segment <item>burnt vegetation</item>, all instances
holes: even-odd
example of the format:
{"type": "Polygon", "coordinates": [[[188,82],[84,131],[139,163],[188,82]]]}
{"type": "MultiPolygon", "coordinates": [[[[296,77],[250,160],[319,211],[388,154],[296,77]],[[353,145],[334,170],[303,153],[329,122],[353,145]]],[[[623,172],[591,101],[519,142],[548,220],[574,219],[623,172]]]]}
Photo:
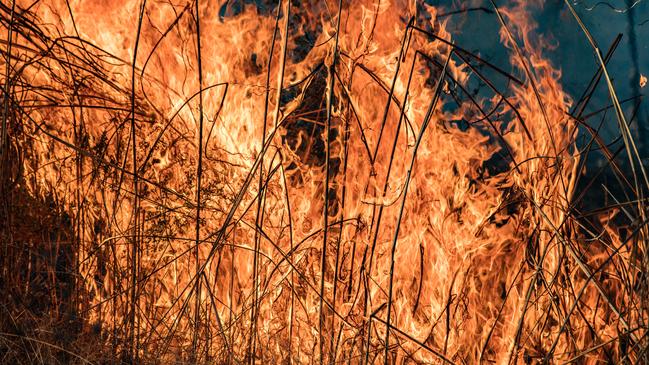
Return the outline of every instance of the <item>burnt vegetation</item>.
{"type": "Polygon", "coordinates": [[[365,363],[648,364],[649,272],[647,201],[649,186],[640,89],[621,99],[608,66],[622,40],[620,35],[609,45],[598,45],[571,2],[557,4],[589,46],[597,67],[583,70],[581,95],[565,95],[555,65],[544,59],[537,29],[527,10],[536,4],[467,1],[467,7],[435,7],[424,2],[332,1],[241,1],[161,3],[143,0],[114,11],[95,3],[96,27],[68,1],[42,2],[5,1],[0,4],[2,71],[2,119],[0,149],[0,363],[220,363],[365,363]],[[492,59],[453,41],[446,20],[471,21],[479,15],[494,20],[507,59],[492,59]],[[102,11],[123,14],[125,24],[102,30],[102,11]],[[606,105],[593,105],[598,93],[608,95],[606,105]],[[604,125],[616,125],[614,136],[601,132],[604,125]]]}

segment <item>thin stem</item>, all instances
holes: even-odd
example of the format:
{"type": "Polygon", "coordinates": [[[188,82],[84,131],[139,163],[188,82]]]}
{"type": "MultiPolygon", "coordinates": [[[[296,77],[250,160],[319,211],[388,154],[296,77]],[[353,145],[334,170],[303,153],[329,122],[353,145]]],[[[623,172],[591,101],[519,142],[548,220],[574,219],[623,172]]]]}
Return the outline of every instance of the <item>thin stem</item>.
{"type": "MultiPolygon", "coordinates": [[[[196,18],[196,30],[198,79],[200,92],[198,96],[199,108],[198,158],[196,184],[196,203],[195,226],[195,240],[196,244],[194,253],[196,266],[196,277],[199,278],[200,256],[199,244],[200,240],[201,201],[201,181],[203,169],[203,96],[202,90],[203,86],[201,47],[200,22],[200,17],[199,0],[196,0],[195,4],[196,18]]],[[[195,297],[194,322],[194,331],[192,344],[194,357],[198,352],[198,335],[200,328],[201,283],[200,279],[196,279],[198,280],[195,297]]]]}
{"type": "Polygon", "coordinates": [[[436,85],[432,101],[429,105],[428,109],[418,135],[413,151],[403,190],[403,196],[400,207],[399,214],[397,219],[395,232],[392,242],[389,279],[389,286],[387,306],[386,325],[386,332],[384,350],[384,364],[388,365],[389,344],[392,303],[394,270],[395,258],[397,242],[405,205],[412,172],[416,158],[417,152],[429,123],[433,115],[437,105],[442,88],[443,82],[446,77],[446,72],[453,52],[452,48],[447,57],[441,73],[436,85]]]}
{"type": "Polygon", "coordinates": [[[326,254],[328,242],[328,229],[329,191],[330,149],[330,133],[334,92],[334,84],[337,60],[338,58],[338,47],[342,8],[342,0],[339,0],[337,23],[334,47],[333,52],[333,59],[328,69],[327,109],[326,123],[325,128],[325,167],[324,171],[325,177],[324,191],[323,218],[323,242],[321,254],[320,281],[320,292],[318,312],[319,320],[318,326],[319,342],[319,363],[322,365],[324,361],[324,349],[323,328],[324,322],[323,303],[325,294],[324,289],[326,270],[326,254]]]}

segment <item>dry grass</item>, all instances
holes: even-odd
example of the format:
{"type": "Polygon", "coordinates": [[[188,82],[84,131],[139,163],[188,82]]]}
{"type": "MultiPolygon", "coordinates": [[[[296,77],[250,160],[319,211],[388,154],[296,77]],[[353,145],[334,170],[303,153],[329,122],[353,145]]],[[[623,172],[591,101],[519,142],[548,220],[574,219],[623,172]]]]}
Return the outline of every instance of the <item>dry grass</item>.
{"type": "MultiPolygon", "coordinates": [[[[237,9],[222,7],[223,25],[213,25],[197,2],[172,7],[176,17],[157,24],[153,5],[133,6],[130,61],[99,47],[69,23],[43,20],[48,8],[1,3],[3,74],[1,197],[0,363],[432,363],[647,363],[649,301],[647,236],[647,176],[630,124],[637,123],[617,95],[606,66],[620,40],[601,53],[576,14],[574,19],[593,44],[600,68],[570,111],[551,63],[530,63],[533,47],[517,17],[524,16],[524,8],[475,7],[435,15],[439,18],[485,11],[500,20],[503,43],[512,53],[511,67],[501,66],[450,42],[442,23],[426,20],[427,7],[408,21],[368,10],[363,36],[369,46],[379,18],[399,19],[399,37],[376,40],[391,49],[353,48],[349,42],[356,7],[342,0],[329,15],[314,2],[276,7],[254,18],[268,34],[250,31],[237,9]],[[243,37],[230,46],[251,41],[252,52],[227,58],[238,77],[213,81],[213,29],[243,37]],[[620,137],[607,145],[594,120],[605,122],[612,110],[620,137]],[[321,37],[329,30],[327,51],[316,47],[298,63],[303,40],[315,43],[309,27],[321,37]],[[608,89],[612,104],[601,109],[588,104],[597,87],[608,89]],[[158,54],[181,49],[178,65],[158,54]],[[320,14],[332,26],[324,31],[311,23],[320,14]],[[299,24],[303,38],[281,37],[299,24]],[[175,76],[188,90],[169,87],[175,76]],[[399,60],[388,67],[375,60],[399,60]]],[[[54,15],[67,18],[61,7],[54,15]]]]}

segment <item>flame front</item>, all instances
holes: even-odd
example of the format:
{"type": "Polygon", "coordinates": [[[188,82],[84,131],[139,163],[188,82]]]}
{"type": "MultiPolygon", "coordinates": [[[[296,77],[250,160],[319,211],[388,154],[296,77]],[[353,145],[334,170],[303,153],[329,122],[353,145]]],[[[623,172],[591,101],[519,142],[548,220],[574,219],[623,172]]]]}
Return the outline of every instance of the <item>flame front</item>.
{"type": "Polygon", "coordinates": [[[35,197],[54,196],[76,221],[79,309],[87,324],[101,326],[101,346],[150,362],[192,361],[218,363],[536,363],[544,360],[595,364],[607,358],[637,357],[611,344],[622,333],[636,341],[645,335],[633,325],[647,320],[645,311],[619,313],[632,294],[622,290],[620,277],[599,275],[604,265],[633,262],[632,251],[603,217],[606,245],[590,245],[582,228],[569,214],[578,177],[577,122],[568,114],[572,99],[561,90],[560,73],[540,52],[544,43],[528,10],[543,3],[520,1],[497,10],[502,44],[510,51],[513,76],[456,45],[438,8],[407,0],[268,2],[231,1],[161,2],[134,0],[118,5],[99,0],[43,2],[17,1],[12,66],[15,70],[24,136],[15,142],[27,155],[22,164],[24,183],[35,197]],[[484,91],[472,91],[481,82],[484,91]]]}

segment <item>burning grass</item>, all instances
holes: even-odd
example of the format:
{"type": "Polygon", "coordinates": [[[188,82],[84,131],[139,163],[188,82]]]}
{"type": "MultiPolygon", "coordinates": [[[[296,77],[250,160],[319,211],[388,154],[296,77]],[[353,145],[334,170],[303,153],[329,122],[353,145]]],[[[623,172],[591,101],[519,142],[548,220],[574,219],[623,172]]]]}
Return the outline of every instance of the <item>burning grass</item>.
{"type": "Polygon", "coordinates": [[[647,274],[646,190],[649,185],[626,114],[605,66],[619,42],[602,54],[574,11],[575,28],[591,42],[600,66],[581,98],[575,100],[561,89],[561,72],[540,52],[546,45],[530,13],[537,1],[444,11],[418,2],[392,1],[221,2],[171,2],[133,1],[116,7],[100,1],[1,3],[4,66],[2,138],[2,316],[0,338],[3,362],[268,363],[646,363],[647,274]],[[509,50],[510,60],[489,61],[453,42],[447,27],[448,15],[467,16],[476,11],[488,12],[499,21],[502,46],[509,50]],[[613,110],[620,139],[608,145],[588,120],[613,110]],[[608,87],[612,104],[597,112],[585,114],[595,88],[608,87]],[[599,170],[591,171],[589,156],[605,162],[599,170]],[[598,184],[600,176],[614,176],[614,183],[598,184]]]}

